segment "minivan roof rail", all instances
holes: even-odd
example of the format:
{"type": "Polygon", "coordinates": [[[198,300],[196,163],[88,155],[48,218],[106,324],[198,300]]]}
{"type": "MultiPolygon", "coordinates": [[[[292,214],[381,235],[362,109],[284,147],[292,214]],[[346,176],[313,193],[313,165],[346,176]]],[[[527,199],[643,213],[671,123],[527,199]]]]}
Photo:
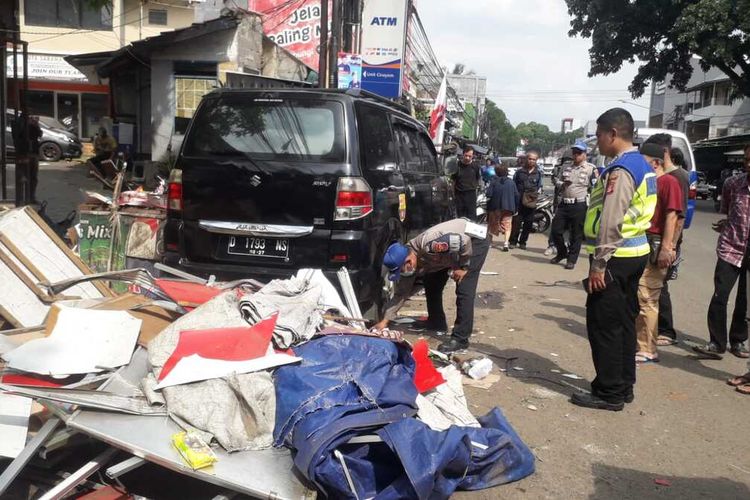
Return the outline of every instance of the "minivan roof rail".
{"type": "Polygon", "coordinates": [[[410,110],[405,106],[389,99],[369,91],[358,88],[353,88],[351,89],[346,89],[344,94],[356,97],[370,99],[398,110],[408,115],[411,115],[410,110]]]}

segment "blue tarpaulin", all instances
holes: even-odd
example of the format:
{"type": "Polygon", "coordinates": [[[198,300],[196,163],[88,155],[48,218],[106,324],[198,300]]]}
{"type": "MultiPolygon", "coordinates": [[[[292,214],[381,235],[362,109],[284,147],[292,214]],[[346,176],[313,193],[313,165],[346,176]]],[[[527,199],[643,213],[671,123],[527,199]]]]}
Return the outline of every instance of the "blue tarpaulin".
{"type": "Polygon", "coordinates": [[[534,457],[497,408],[479,420],[483,428],[452,427],[444,432],[435,431],[415,418],[417,391],[413,382],[414,362],[407,346],[376,338],[346,335],[317,338],[294,349],[303,360],[302,364],[280,367],[275,373],[277,407],[274,437],[276,446],[286,445],[294,451],[294,465],[324,493],[333,498],[411,498],[428,499],[447,498],[457,489],[472,490],[481,489],[521,479],[534,472],[534,457]],[[349,443],[356,436],[372,436],[371,442],[349,443]]]}

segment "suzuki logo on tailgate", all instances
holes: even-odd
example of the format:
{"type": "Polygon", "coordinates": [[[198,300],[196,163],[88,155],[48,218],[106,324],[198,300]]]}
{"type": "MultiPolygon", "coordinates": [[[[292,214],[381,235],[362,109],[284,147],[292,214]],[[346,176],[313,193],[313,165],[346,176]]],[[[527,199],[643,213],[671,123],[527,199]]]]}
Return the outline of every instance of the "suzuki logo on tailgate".
{"type": "Polygon", "coordinates": [[[257,175],[253,175],[250,179],[250,182],[253,187],[257,187],[262,184],[262,179],[257,175]]]}

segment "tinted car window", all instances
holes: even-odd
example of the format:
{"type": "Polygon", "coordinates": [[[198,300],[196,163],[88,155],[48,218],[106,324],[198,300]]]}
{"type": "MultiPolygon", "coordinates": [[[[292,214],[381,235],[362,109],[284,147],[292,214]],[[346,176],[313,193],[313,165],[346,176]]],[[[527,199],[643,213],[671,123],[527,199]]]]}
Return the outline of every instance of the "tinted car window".
{"type": "Polygon", "coordinates": [[[387,114],[383,109],[358,103],[356,104],[359,134],[359,143],[364,169],[371,170],[394,170],[397,163],[394,137],[390,125],[387,114]]]}
{"type": "Polygon", "coordinates": [[[402,168],[406,171],[415,172],[421,171],[421,160],[419,144],[419,137],[416,130],[400,124],[396,124],[394,128],[398,142],[402,168]]]}
{"type": "Polygon", "coordinates": [[[238,96],[228,96],[204,102],[195,117],[186,142],[184,154],[188,156],[221,156],[248,155],[258,159],[275,160],[295,160],[341,162],[345,161],[345,143],[343,107],[339,102],[320,100],[286,99],[250,99],[238,96]]]}
{"type": "Polygon", "coordinates": [[[432,142],[423,134],[419,134],[420,146],[422,162],[422,168],[424,172],[435,173],[439,171],[436,157],[433,151],[432,142]]]}

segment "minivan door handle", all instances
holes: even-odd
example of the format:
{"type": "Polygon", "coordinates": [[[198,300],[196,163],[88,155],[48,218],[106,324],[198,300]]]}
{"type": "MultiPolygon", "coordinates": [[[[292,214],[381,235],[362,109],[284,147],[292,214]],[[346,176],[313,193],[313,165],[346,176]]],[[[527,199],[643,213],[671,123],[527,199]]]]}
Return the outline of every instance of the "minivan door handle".
{"type": "Polygon", "coordinates": [[[381,192],[404,192],[409,190],[404,186],[400,186],[390,185],[390,186],[383,188],[380,189],[381,192]]]}

